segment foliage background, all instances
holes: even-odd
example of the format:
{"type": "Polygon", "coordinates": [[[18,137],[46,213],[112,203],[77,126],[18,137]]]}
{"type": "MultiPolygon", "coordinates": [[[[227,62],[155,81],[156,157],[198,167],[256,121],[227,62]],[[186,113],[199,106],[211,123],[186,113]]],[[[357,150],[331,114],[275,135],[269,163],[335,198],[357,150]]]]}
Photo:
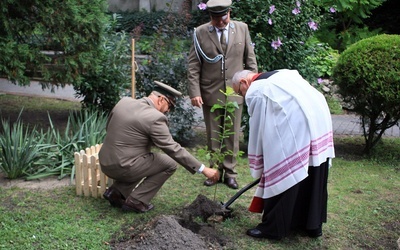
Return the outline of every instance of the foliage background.
{"type": "Polygon", "coordinates": [[[255,50],[260,72],[265,71],[285,68],[292,69],[296,69],[309,80],[312,76],[315,80],[318,76],[309,71],[314,67],[308,67],[306,60],[307,56],[313,56],[313,49],[307,46],[307,42],[314,32],[308,23],[313,22],[317,24],[321,22],[322,17],[318,8],[310,1],[302,1],[284,0],[280,1],[264,0],[251,0],[249,1],[233,1],[232,10],[232,18],[240,20],[248,24],[255,44],[255,50]],[[275,44],[278,40],[282,43],[276,48],[272,46],[275,41],[275,44]],[[292,13],[296,10],[298,14],[292,13]],[[253,13],[249,16],[247,13],[253,13]]]}
{"type": "Polygon", "coordinates": [[[21,85],[28,85],[32,78],[42,78],[45,87],[52,87],[80,81],[83,73],[91,69],[99,63],[97,55],[101,49],[101,40],[104,34],[107,19],[105,13],[106,5],[104,0],[61,1],[43,0],[23,1],[19,0],[5,0],[0,2],[0,75],[21,85]]]}
{"type": "Polygon", "coordinates": [[[365,20],[370,16],[373,10],[388,0],[317,0],[313,3],[321,9],[335,8],[335,12],[327,12],[324,14],[325,18],[325,22],[323,23],[321,28],[316,34],[319,40],[328,43],[331,47],[340,51],[344,51],[348,46],[362,39],[370,37],[379,34],[383,29],[379,28],[370,29],[365,23],[365,20]]]}

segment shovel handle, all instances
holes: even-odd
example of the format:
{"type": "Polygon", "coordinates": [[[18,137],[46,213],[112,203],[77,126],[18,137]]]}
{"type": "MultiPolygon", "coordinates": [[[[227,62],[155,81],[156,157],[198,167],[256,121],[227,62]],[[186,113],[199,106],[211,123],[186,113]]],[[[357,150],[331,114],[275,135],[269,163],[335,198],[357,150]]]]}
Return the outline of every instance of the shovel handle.
{"type": "Polygon", "coordinates": [[[227,202],[223,204],[223,208],[227,208],[226,209],[241,195],[248,190],[254,186],[259,183],[261,178],[258,179],[248,184],[237,192],[234,196],[230,198],[227,202]]]}

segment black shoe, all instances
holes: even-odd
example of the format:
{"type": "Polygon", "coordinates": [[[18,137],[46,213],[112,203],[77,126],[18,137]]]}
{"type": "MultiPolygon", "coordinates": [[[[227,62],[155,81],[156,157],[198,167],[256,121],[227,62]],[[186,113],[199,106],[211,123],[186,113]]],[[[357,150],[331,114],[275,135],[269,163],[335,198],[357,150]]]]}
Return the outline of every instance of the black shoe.
{"type": "Polygon", "coordinates": [[[224,178],[224,183],[230,188],[234,189],[238,189],[238,183],[237,183],[235,178],[224,178]]]}
{"type": "Polygon", "coordinates": [[[213,181],[212,179],[207,179],[204,181],[204,185],[207,186],[212,186],[218,183],[218,179],[217,181],[213,181]]]}
{"type": "Polygon", "coordinates": [[[305,230],[307,231],[307,235],[312,238],[316,238],[322,236],[322,227],[319,227],[319,228],[312,230],[305,230]]]}
{"type": "Polygon", "coordinates": [[[125,212],[129,212],[144,213],[149,211],[153,209],[155,207],[151,204],[149,204],[147,205],[140,201],[135,199],[130,196],[126,199],[126,200],[124,204],[122,206],[122,210],[125,212]]]}
{"type": "Polygon", "coordinates": [[[104,198],[109,201],[109,202],[113,207],[117,207],[121,208],[124,203],[125,203],[125,200],[122,194],[116,189],[112,187],[109,187],[105,192],[103,195],[104,198]]]}
{"type": "Polygon", "coordinates": [[[248,229],[246,233],[248,235],[255,238],[264,238],[274,240],[279,240],[283,238],[280,236],[274,236],[266,234],[262,232],[258,229],[256,228],[252,228],[254,229],[248,229]]]}

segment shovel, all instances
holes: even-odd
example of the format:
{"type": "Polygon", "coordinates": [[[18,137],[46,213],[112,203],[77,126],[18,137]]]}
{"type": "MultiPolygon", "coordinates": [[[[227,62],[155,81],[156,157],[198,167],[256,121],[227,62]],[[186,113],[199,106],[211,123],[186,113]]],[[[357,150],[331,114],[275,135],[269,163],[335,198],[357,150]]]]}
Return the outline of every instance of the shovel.
{"type": "Polygon", "coordinates": [[[230,210],[229,207],[238,197],[248,190],[253,187],[257,184],[259,183],[261,178],[260,178],[248,184],[237,192],[234,196],[230,198],[227,202],[222,204],[223,209],[230,210]]]}

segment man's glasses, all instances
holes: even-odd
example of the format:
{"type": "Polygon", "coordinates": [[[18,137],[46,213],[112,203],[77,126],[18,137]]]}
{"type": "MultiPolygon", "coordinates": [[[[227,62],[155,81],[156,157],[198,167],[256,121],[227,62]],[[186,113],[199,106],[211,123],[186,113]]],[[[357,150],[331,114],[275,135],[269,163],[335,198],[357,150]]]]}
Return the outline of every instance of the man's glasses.
{"type": "Polygon", "coordinates": [[[211,16],[211,19],[215,21],[222,21],[220,20],[224,21],[227,20],[228,15],[226,14],[227,15],[219,16],[211,16]]]}
{"type": "Polygon", "coordinates": [[[159,97],[163,97],[165,101],[166,101],[168,105],[168,109],[171,110],[174,106],[170,100],[166,97],[165,96],[161,96],[159,97]]]}
{"type": "Polygon", "coordinates": [[[241,88],[242,82],[239,83],[238,93],[239,95],[244,96],[241,90],[241,88]]]}

